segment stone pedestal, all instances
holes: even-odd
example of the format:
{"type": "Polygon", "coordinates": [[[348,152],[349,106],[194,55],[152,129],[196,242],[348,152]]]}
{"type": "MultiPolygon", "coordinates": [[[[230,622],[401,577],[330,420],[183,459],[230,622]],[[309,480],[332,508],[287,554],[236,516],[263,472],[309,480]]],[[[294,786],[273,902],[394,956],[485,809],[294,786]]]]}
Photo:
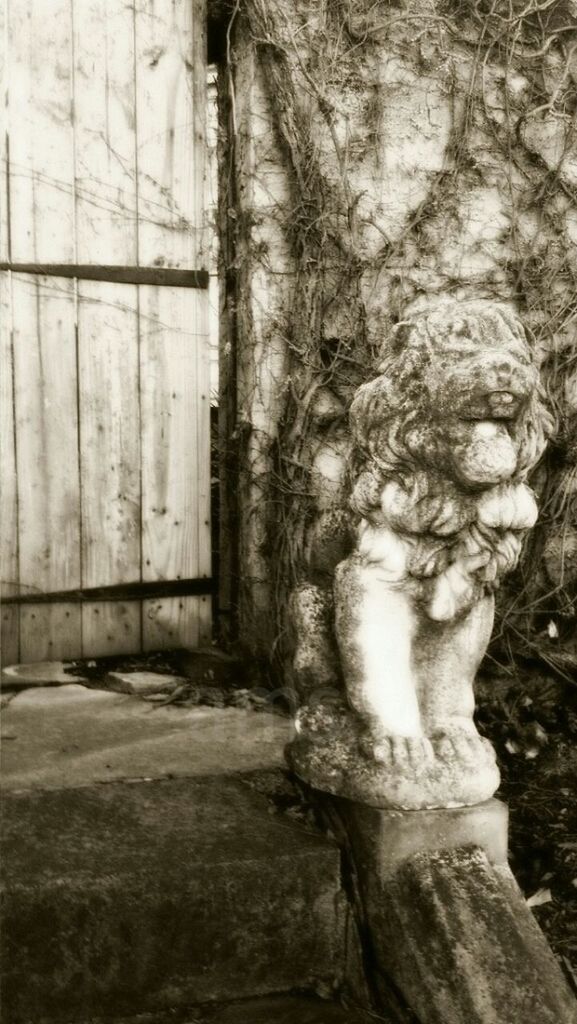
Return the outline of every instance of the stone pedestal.
{"type": "Polygon", "coordinates": [[[468,846],[475,846],[483,850],[490,864],[508,872],[508,807],[502,802],[494,798],[471,807],[414,811],[382,810],[342,799],[333,801],[337,812],[346,824],[357,867],[379,884],[394,875],[397,869],[417,854],[426,854],[441,850],[446,851],[468,846]]]}
{"type": "Polygon", "coordinates": [[[331,801],[330,817],[346,839],[365,925],[375,984],[385,1009],[391,1006],[391,991],[398,991],[422,1024],[524,1024],[534,1020],[542,1024],[576,1024],[577,1005],[561,971],[507,865],[507,808],[495,798],[472,808],[408,812],[380,810],[340,799],[331,801]]]}

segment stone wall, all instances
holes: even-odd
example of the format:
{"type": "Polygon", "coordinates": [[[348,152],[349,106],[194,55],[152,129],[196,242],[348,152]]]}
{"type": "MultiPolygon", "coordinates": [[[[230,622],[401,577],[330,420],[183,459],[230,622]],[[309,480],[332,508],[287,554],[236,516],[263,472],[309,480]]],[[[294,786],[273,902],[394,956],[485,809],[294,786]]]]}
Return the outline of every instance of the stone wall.
{"type": "Polygon", "coordinates": [[[237,594],[242,638],[257,652],[283,651],[287,637],[283,613],[288,589],[308,575],[311,531],[320,511],[338,507],[346,471],[348,402],[358,384],[371,375],[396,323],[440,297],[492,299],[510,305],[522,317],[538,353],[551,404],[559,421],[556,439],[532,483],[540,493],[542,521],[511,590],[501,596],[500,630],[526,654],[537,647],[562,660],[576,644],[573,621],[577,555],[574,514],[577,497],[577,349],[575,338],[577,259],[577,138],[574,119],[577,72],[577,6],[573,0],[514,0],[509,4],[437,0],[246,0],[236,9],[228,35],[229,65],[220,76],[221,116],[226,139],[222,156],[221,227],[226,288],[221,355],[227,416],[222,444],[233,451],[239,481],[228,501],[228,524],[238,525],[240,544],[237,594]]]}

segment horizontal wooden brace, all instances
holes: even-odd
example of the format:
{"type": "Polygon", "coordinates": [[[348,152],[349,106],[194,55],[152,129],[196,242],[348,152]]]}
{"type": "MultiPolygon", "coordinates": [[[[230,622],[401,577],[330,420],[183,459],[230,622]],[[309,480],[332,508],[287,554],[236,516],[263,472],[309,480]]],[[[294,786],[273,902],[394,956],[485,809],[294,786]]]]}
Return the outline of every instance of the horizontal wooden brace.
{"type": "Polygon", "coordinates": [[[0,262],[0,271],[9,271],[40,276],[51,276],[117,283],[178,287],[200,289],[206,290],[209,285],[209,274],[207,270],[188,270],[160,267],[133,267],[109,265],[93,265],[26,263],[0,262]]]}
{"type": "Polygon", "coordinates": [[[106,586],[72,590],[56,591],[48,593],[2,596],[2,604],[15,605],[90,602],[104,601],[109,602],[155,599],[184,596],[199,596],[213,593],[216,581],[211,577],[150,581],[149,582],[137,581],[106,586]]]}

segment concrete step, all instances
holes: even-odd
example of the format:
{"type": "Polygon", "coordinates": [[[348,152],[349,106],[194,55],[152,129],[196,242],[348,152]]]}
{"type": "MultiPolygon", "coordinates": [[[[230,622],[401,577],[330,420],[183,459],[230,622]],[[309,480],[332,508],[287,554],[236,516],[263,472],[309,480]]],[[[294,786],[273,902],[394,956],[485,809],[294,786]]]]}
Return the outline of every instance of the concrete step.
{"type": "Polygon", "coordinates": [[[91,1016],[112,1016],[333,984],[342,970],[343,923],[338,851],[322,837],[285,818],[271,815],[267,799],[239,780],[219,778],[120,783],[66,790],[11,793],[4,797],[2,856],[4,888],[2,941],[3,981],[3,1021],[67,1020],[91,1016]]]}
{"type": "Polygon", "coordinates": [[[299,990],[330,992],[343,976],[345,909],[340,884],[340,860],[337,848],[302,819],[281,813],[268,794],[287,786],[280,764],[287,733],[275,716],[215,709],[161,709],[159,714],[137,698],[95,693],[74,686],[18,694],[5,709],[3,753],[5,757],[1,866],[3,883],[2,970],[2,1024],[54,1022],[126,1017],[299,990]]]}

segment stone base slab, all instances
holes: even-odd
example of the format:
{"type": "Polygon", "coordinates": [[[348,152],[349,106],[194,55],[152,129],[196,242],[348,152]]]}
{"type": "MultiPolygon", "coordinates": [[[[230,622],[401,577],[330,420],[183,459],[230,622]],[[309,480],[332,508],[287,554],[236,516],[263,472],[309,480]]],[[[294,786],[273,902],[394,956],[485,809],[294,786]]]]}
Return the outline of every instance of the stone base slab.
{"type": "Polygon", "coordinates": [[[333,809],[346,824],[348,834],[357,836],[357,849],[362,845],[362,858],[381,879],[392,876],[401,865],[415,855],[470,846],[481,847],[492,866],[508,869],[508,806],[497,799],[493,798],[472,807],[424,810],[418,811],[381,810],[342,799],[332,801],[333,809]]]}

